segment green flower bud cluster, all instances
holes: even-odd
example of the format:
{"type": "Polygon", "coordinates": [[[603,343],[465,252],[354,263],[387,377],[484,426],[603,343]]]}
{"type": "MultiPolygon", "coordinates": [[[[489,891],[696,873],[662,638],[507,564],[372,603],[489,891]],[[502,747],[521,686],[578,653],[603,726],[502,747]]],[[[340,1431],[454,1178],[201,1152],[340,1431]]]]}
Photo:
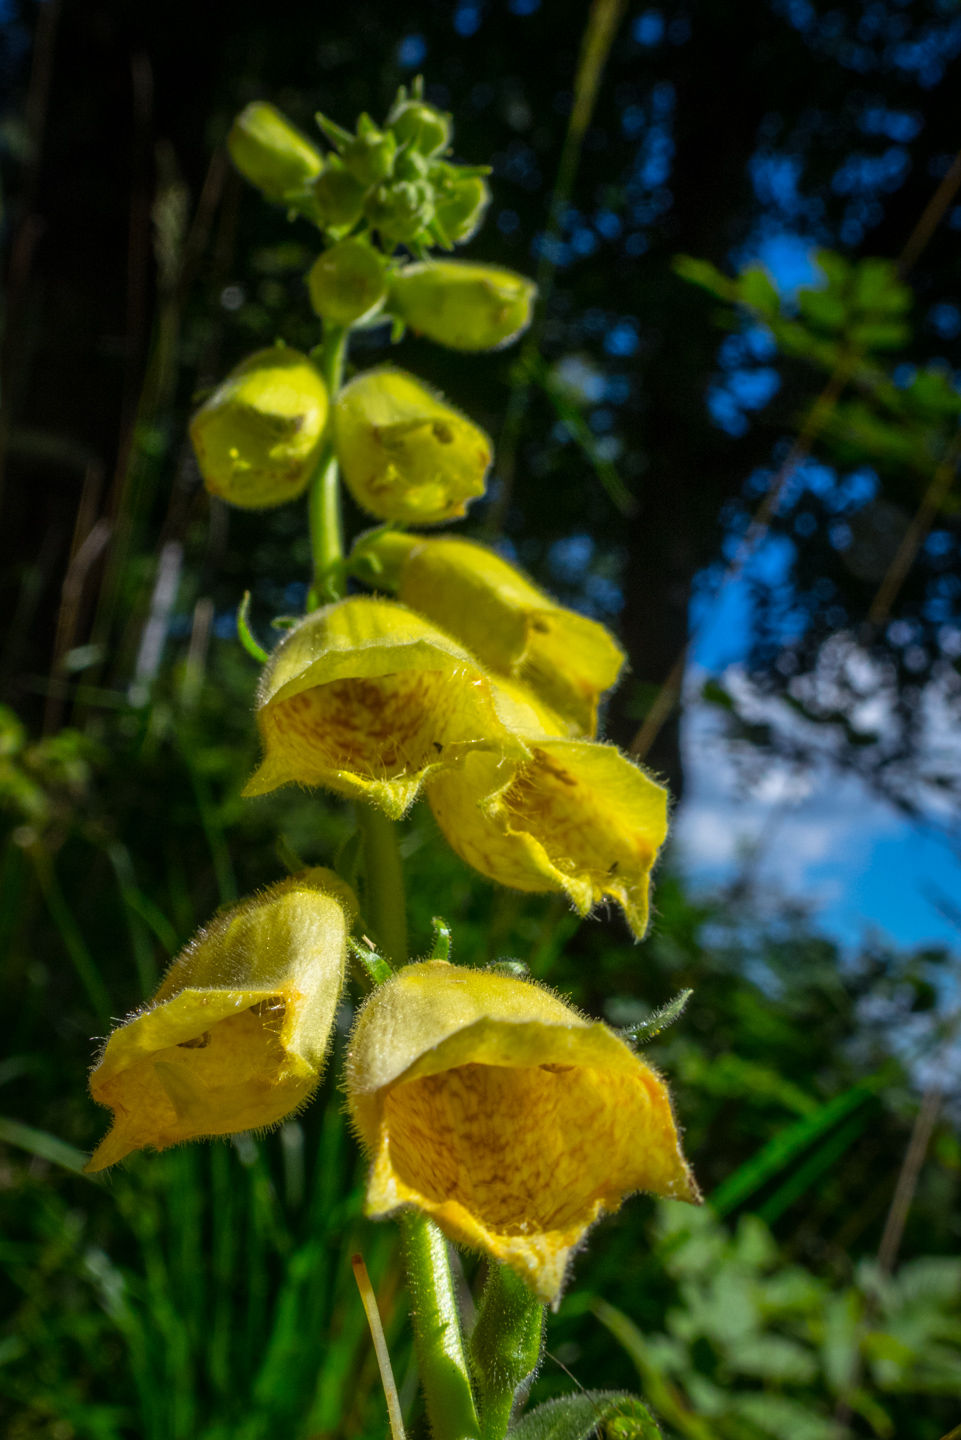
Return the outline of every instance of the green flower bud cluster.
{"type": "Polygon", "coordinates": [[[484,177],[490,168],[453,165],[440,157],[448,151],[452,132],[450,117],[424,101],[419,77],[410,96],[402,86],[382,129],[363,113],[353,134],[318,113],[317,122],[335,150],[313,188],[324,229],[343,233],[364,218],[389,254],[399,243],[417,252],[435,244],[447,249],[470,239],[481,222],[490,197],[484,177]]]}
{"type": "Polygon", "coordinates": [[[253,102],[237,117],[227,141],[234,164],[269,199],[305,216],[335,239],[345,237],[362,223],[375,232],[388,255],[401,243],[419,254],[434,245],[448,250],[469,240],[479,227],[491,196],[485,178],[490,168],[454,165],[441,157],[448,152],[452,133],[451,118],[424,100],[419,76],[410,94],[401,86],[382,129],[365,112],[352,133],[318,112],[317,123],[334,149],[325,157],[268,102],[253,102]]]}
{"type": "Polygon", "coordinates": [[[431,246],[449,249],[474,235],[489,200],[485,168],[450,164],[451,119],[424,100],[420,78],[409,95],[402,86],[382,128],[365,113],[351,132],[321,114],[317,122],[333,148],[325,157],[267,102],[253,102],[237,117],[227,143],[235,165],[266,197],[310,219],[325,232],[327,245],[305,276],[312,307],[323,323],[323,343],[309,355],[279,345],[247,358],[209,396],[193,420],[190,433],[207,490],[241,508],[264,509],[296,498],[335,461],[357,505],[387,524],[429,526],[462,517],[469,502],[482,494],[492,455],[489,439],[475,424],[413,376],[389,366],[366,372],[341,388],[340,365],[321,361],[345,346],[346,332],[390,318],[396,340],[405,329],[454,350],[475,352],[500,348],[517,338],[530,322],[537,289],[531,280],[505,268],[426,256],[431,246]],[[402,243],[414,258],[393,255],[402,243]]]}

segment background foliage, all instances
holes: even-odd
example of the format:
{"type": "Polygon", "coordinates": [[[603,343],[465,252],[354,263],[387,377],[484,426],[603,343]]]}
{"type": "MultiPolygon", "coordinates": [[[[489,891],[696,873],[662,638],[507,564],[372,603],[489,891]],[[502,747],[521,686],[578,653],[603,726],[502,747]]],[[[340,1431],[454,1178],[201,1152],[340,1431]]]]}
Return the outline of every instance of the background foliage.
{"type": "MultiPolygon", "coordinates": [[[[236,603],[249,586],[262,640],[273,615],[302,608],[309,555],[294,510],[247,516],[207,500],[183,436],[194,400],[256,344],[313,341],[303,280],[313,238],[243,190],[217,149],[234,112],[250,98],[271,98],[308,130],[317,105],[338,119],[385,111],[398,82],[423,68],[430,98],[455,110],[457,158],[494,164],[492,217],[469,253],[526,270],[555,267],[537,356],[457,357],[371,331],[357,364],[390,357],[431,378],[500,442],[491,503],[474,511],[473,533],[499,541],[556,594],[619,629],[632,671],[610,706],[608,734],[627,744],[687,640],[689,599],[710,592],[831,368],[852,316],[815,300],[691,284],[675,257],[710,262],[727,282],[758,254],[784,276],[798,237],[851,259],[897,256],[956,151],[961,12],[949,2],[629,6],[613,48],[560,237],[543,234],[568,119],[585,6],[565,0],[319,7],[50,0],[3,11],[6,296],[0,409],[2,658],[0,933],[3,995],[0,1406],[11,1436],[382,1435],[385,1423],[373,1358],[346,1261],[352,1247],[368,1255],[407,1405],[415,1395],[392,1232],[361,1220],[358,1159],[334,1092],[275,1136],[139,1158],[102,1186],[74,1173],[104,1125],[84,1091],[93,1037],[147,994],[168,957],[217,906],[281,876],[285,855],[330,864],[352,825],[346,807],[286,792],[241,806],[237,795],[256,758],[250,715],[256,668],[233,640],[236,603]]],[[[695,1217],[634,1200],[595,1235],[550,1332],[538,1397],[570,1387],[641,1387],[674,1435],[827,1438],[845,1396],[854,1433],[936,1440],[960,1419],[961,1285],[956,1269],[961,1158],[950,1104],[937,1120],[893,1279],[877,1272],[877,1252],[917,1108],[916,1086],[949,1066],[955,971],[943,953],[842,956],[798,915],[743,886],[708,907],[662,872],[653,935],[635,950],[617,919],[578,924],[562,905],[486,888],[447,852],[423,806],[406,823],[413,951],[424,950],[438,909],[454,923],[458,958],[475,963],[516,954],[587,1010],[627,1024],[692,985],[692,1006],[651,1048],[673,1083],[693,1163],[714,1210],[695,1217]]],[[[912,805],[929,761],[920,718],[934,693],[952,700],[961,558],[950,487],[886,625],[863,629],[874,595],[956,425],[960,324],[956,204],[912,270],[911,327],[871,353],[875,373],[848,388],[772,521],[780,556],[749,657],[756,684],[792,705],[837,754],[912,805]],[[868,693],[883,689],[897,725],[866,742],[858,686],[837,673],[845,645],[871,655],[868,693]]],[[[676,726],[667,724],[649,758],[681,792],[676,726]]],[[[817,737],[740,725],[750,744],[804,752],[817,737]]]]}

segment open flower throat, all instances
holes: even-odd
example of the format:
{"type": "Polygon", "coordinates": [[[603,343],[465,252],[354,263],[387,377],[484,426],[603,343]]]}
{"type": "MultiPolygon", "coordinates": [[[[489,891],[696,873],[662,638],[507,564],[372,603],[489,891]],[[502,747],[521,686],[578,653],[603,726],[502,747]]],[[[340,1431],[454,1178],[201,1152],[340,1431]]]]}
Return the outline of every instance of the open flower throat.
{"type": "Polygon", "coordinates": [[[436,773],[458,767],[470,750],[523,759],[529,753],[498,715],[490,679],[468,653],[437,628],[394,602],[353,597],[309,614],[275,649],[262,677],[257,717],[266,754],[244,793],[259,796],[289,782],[324,786],[348,797],[368,799],[396,819],[406,811],[426,779],[436,773]]]}
{"type": "Polygon", "coordinates": [[[624,1194],[643,1189],[683,1197],[687,1190],[677,1175],[671,1114],[657,1103],[660,1084],[650,1072],[612,1074],[583,1066],[547,1062],[536,1066],[512,1067],[472,1063],[399,1084],[385,1099],[385,1122],[390,1163],[399,1185],[419,1194],[427,1204],[443,1207],[449,1230],[459,1229],[465,1242],[476,1245],[482,1230],[508,1244],[510,1239],[542,1232],[560,1246],[571,1245],[603,1209],[617,1209],[624,1194]]]}
{"type": "Polygon", "coordinates": [[[409,1205],[432,1217],[450,1239],[484,1251],[520,1274],[546,1303],[559,1297],[570,1254],[601,1214],[617,1209],[626,1195],[639,1190],[695,1201],[699,1194],[681,1153],[666,1086],[657,1074],[605,1025],[589,1021],[547,991],[527,981],[432,961],[407,966],[369,998],[355,1026],[348,1064],[350,1105],[354,1121],[373,1162],[367,1190],[367,1214],[377,1218],[409,1205]]]}
{"type": "MultiPolygon", "coordinates": [[[[285,761],[291,777],[308,784],[331,783],[331,772],[343,771],[372,779],[393,779],[417,775],[442,755],[449,716],[453,706],[450,686],[440,671],[413,671],[367,679],[346,679],[304,691],[272,707],[265,718],[268,747],[273,739],[282,756],[275,773],[285,761]]],[[[345,775],[343,783],[348,790],[356,788],[345,775]]]]}

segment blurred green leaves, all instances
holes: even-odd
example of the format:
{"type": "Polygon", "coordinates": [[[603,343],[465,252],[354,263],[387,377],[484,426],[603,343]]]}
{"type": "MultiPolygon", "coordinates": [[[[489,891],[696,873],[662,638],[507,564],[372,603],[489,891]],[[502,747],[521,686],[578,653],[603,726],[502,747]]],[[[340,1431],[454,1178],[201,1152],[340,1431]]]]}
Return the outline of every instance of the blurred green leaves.
{"type": "Polygon", "coordinates": [[[668,1311],[664,1332],[645,1334],[628,1316],[601,1299],[593,1302],[594,1313],[632,1357],[646,1396],[673,1430],[693,1440],[750,1440],[760,1435],[776,1440],[832,1440],[845,1432],[832,1417],[840,1398],[883,1440],[896,1433],[885,1395],[957,1394],[961,1388],[961,1260],[912,1260],[903,1265],[895,1278],[883,1277],[872,1262],[862,1261],[851,1284],[834,1286],[798,1265],[788,1263],[758,1216],[744,1216],[732,1234],[708,1208],[695,1212],[674,1202],[660,1202],[655,1226],[666,1269],[677,1283],[677,1303],[668,1311]]]}

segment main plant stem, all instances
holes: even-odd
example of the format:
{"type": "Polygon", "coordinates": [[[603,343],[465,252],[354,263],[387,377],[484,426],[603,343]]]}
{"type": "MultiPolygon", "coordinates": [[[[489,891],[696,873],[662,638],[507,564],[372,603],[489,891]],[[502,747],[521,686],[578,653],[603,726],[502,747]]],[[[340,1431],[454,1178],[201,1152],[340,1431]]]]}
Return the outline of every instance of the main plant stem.
{"type": "MultiPolygon", "coordinates": [[[[409,1210],[401,1216],[405,1264],[420,1372],[434,1440],[478,1440],[480,1430],[469,1376],[445,1240],[432,1221],[409,1210]]],[[[375,807],[358,801],[358,822],[364,836],[365,912],[378,944],[395,967],[407,961],[407,928],[404,877],[395,823],[375,807]]],[[[344,594],[343,543],[338,463],[329,434],[309,489],[309,518],[314,571],[307,603],[309,611],[344,594]]],[[[325,325],[322,344],[315,353],[333,406],[341,386],[348,330],[325,325]]]]}
{"type": "Polygon", "coordinates": [[[453,1282],[444,1238],[433,1221],[409,1209],[400,1216],[408,1291],[410,1296],[416,1351],[433,1440],[478,1440],[480,1429],[467,1367],[453,1282]]]}
{"type": "Polygon", "coordinates": [[[357,801],[358,823],[363,833],[364,853],[364,868],[366,879],[365,916],[375,933],[374,937],[389,961],[395,966],[404,964],[407,959],[407,935],[406,902],[402,860],[399,852],[396,824],[379,809],[362,801],[357,801]]]}
{"type": "MultiPolygon", "coordinates": [[[[307,602],[308,610],[316,609],[323,603],[343,597],[343,576],[340,563],[343,558],[343,537],[338,464],[328,423],[328,433],[309,489],[309,518],[313,565],[313,580],[307,602]]],[[[314,353],[327,386],[331,408],[341,387],[348,334],[347,328],[325,325],[321,345],[314,353]]]]}

